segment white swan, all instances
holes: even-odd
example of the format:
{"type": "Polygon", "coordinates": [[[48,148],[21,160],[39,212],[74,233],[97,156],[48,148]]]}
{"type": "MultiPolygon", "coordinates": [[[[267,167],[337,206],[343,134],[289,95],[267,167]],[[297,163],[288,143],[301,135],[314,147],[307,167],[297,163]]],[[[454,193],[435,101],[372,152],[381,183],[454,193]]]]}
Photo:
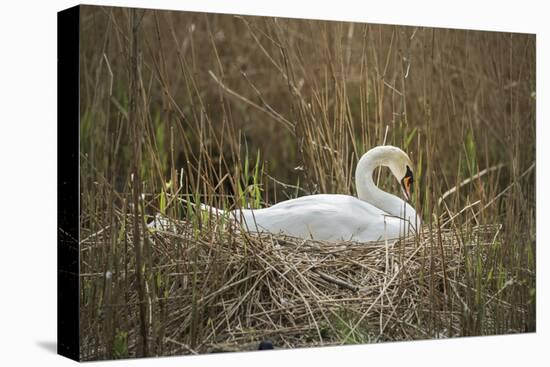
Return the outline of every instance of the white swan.
{"type": "MultiPolygon", "coordinates": [[[[329,194],[311,195],[285,201],[264,209],[235,209],[230,214],[249,232],[267,232],[309,239],[336,241],[350,241],[364,242],[398,238],[411,233],[421,224],[414,208],[405,201],[378,188],[373,181],[373,170],[379,166],[387,166],[399,181],[406,199],[410,200],[414,180],[411,161],[405,152],[395,146],[378,146],[365,153],[358,162],[355,175],[358,198],[349,195],[329,194]]],[[[218,214],[223,214],[222,210],[201,204],[202,209],[218,214]]]]}

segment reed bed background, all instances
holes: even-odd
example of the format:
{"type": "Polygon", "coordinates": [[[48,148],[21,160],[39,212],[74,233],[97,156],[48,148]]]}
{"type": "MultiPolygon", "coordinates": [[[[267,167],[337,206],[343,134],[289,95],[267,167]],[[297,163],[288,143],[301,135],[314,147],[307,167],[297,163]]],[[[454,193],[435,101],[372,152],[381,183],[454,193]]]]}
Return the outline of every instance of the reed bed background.
{"type": "MultiPolygon", "coordinates": [[[[83,6],[81,12],[81,301],[81,357],[86,360],[254,349],[260,340],[272,339],[279,348],[510,333],[535,331],[535,39],[533,35],[305,20],[83,6]],[[267,235],[246,235],[223,220],[198,212],[189,202],[204,202],[220,208],[264,207],[288,198],[315,193],[355,193],[353,177],[356,161],[370,148],[385,143],[402,147],[416,164],[414,205],[421,214],[425,226],[418,236],[401,240],[395,246],[321,243],[267,235]],[[145,225],[159,212],[169,222],[169,229],[152,231],[145,225]]],[[[397,182],[382,168],[378,184],[388,191],[399,193],[397,182]]]]}

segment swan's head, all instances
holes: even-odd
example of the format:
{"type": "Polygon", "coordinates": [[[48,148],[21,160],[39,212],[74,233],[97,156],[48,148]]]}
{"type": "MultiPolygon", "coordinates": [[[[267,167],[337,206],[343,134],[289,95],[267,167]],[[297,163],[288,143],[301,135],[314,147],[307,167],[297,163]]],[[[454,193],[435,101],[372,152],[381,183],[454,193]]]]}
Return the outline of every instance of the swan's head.
{"type": "MultiPolygon", "coordinates": [[[[361,159],[365,164],[369,165],[373,168],[380,165],[389,167],[392,173],[400,183],[404,196],[407,201],[411,200],[414,184],[413,165],[407,154],[402,150],[393,146],[387,145],[385,146],[379,146],[371,149],[361,159]]],[[[362,171],[358,170],[356,173],[361,178],[362,171]]]]}
{"type": "Polygon", "coordinates": [[[406,200],[411,201],[414,185],[413,165],[407,154],[402,150],[393,146],[385,146],[386,150],[386,162],[392,173],[397,179],[400,182],[402,190],[406,200]]]}

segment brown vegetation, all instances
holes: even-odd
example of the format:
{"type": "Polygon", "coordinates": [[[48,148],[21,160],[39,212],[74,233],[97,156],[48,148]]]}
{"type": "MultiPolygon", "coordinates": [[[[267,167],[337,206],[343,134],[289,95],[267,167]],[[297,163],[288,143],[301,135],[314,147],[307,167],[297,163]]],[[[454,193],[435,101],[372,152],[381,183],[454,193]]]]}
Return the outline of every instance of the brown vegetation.
{"type": "MultiPolygon", "coordinates": [[[[531,35],[413,27],[93,7],[83,7],[81,15],[81,326],[83,360],[246,349],[263,339],[272,339],[281,347],[494,334],[535,331],[535,37],[531,35]],[[266,235],[245,235],[196,210],[181,200],[206,202],[221,208],[266,206],[293,196],[315,193],[354,193],[353,173],[357,160],[367,149],[385,142],[406,149],[415,164],[416,190],[413,205],[421,212],[425,226],[420,237],[404,239],[395,245],[324,244],[266,235]],[[159,212],[171,219],[175,231],[151,231],[144,227],[149,215],[159,212]]],[[[398,192],[397,183],[382,169],[378,183],[388,191],[398,192]]]]}

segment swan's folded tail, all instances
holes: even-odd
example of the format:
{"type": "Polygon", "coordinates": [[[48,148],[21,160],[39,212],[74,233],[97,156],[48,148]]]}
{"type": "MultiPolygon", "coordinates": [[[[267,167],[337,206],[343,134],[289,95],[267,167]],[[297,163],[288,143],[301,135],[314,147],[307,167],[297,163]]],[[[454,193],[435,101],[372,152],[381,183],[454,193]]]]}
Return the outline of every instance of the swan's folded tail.
{"type": "Polygon", "coordinates": [[[194,207],[197,207],[197,204],[201,210],[219,216],[224,214],[226,212],[222,209],[216,208],[216,207],[201,203],[193,203],[188,201],[184,199],[180,199],[183,203],[188,204],[194,207]]]}
{"type": "MultiPolygon", "coordinates": [[[[171,223],[172,220],[160,213],[158,213],[153,217],[152,221],[147,224],[148,228],[160,230],[175,230],[174,223],[171,223]]],[[[199,206],[200,210],[217,216],[221,216],[225,214],[225,211],[209,205],[201,203],[196,204],[188,201],[184,199],[180,199],[183,203],[191,205],[193,207],[199,206]]]]}
{"type": "MultiPolygon", "coordinates": [[[[200,209],[206,212],[211,213],[218,216],[222,215],[226,212],[222,209],[220,209],[206,204],[200,203],[199,202],[200,208],[200,209]]],[[[191,204],[194,206],[196,206],[196,204],[191,204]]]]}

